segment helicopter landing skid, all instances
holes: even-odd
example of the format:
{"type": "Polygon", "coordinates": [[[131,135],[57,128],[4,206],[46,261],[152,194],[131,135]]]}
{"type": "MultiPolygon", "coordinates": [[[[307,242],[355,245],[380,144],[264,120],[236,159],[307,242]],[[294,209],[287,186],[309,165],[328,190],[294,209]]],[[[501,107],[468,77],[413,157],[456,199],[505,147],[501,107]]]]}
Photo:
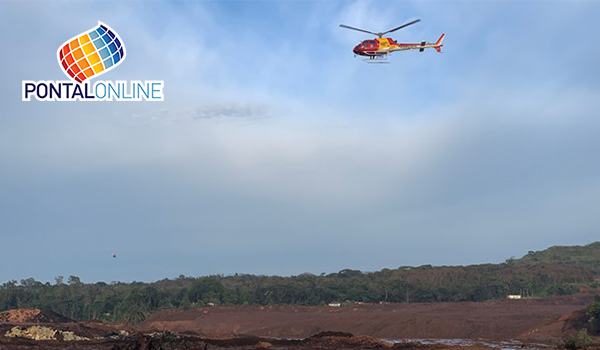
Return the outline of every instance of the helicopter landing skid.
{"type": "Polygon", "coordinates": [[[363,62],[369,63],[373,63],[388,64],[392,62],[387,61],[387,55],[383,55],[381,56],[374,56],[367,58],[363,59],[363,62]]]}

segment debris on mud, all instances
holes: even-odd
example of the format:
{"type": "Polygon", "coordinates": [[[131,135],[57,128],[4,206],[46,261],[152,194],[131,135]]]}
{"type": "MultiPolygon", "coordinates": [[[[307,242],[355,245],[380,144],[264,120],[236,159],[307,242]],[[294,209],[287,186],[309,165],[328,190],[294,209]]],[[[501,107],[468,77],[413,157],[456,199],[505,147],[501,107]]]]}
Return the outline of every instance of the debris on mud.
{"type": "Polygon", "coordinates": [[[22,338],[26,338],[36,340],[56,340],[56,336],[57,330],[47,327],[39,326],[35,325],[27,328],[23,327],[13,327],[10,331],[5,334],[6,337],[13,338],[17,337],[22,338]]]}
{"type": "Polygon", "coordinates": [[[12,338],[18,337],[19,338],[25,338],[35,340],[52,340],[75,341],[89,340],[89,338],[77,335],[72,331],[63,331],[44,326],[34,325],[29,327],[23,327],[15,326],[9,331],[5,333],[5,337],[12,338]]]}
{"type": "Polygon", "coordinates": [[[262,349],[277,350],[366,350],[377,349],[428,350],[457,349],[461,347],[432,345],[424,345],[417,343],[394,344],[369,336],[337,332],[323,332],[305,339],[281,339],[246,336],[223,339],[215,339],[164,332],[140,333],[129,334],[126,332],[108,333],[103,337],[92,338],[82,337],[72,332],[54,329],[49,326],[34,325],[29,327],[14,327],[4,336],[0,336],[0,350],[56,350],[60,349],[83,350],[172,350],[193,349],[206,350],[211,349],[248,350],[262,349]]]}

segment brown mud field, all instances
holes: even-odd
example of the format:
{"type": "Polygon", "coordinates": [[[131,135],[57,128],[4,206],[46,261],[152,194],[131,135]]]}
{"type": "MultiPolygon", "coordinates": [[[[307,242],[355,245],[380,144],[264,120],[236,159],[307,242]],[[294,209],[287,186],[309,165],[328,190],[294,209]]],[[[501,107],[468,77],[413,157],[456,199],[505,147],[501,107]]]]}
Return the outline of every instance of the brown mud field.
{"type": "Polygon", "coordinates": [[[524,350],[556,348],[558,340],[573,331],[582,309],[593,300],[594,294],[581,294],[572,296],[522,300],[500,300],[478,303],[434,303],[358,305],[350,304],[339,307],[214,307],[198,309],[163,311],[150,316],[143,324],[132,326],[94,322],[77,322],[53,313],[36,310],[12,310],[0,314],[0,350],[53,349],[139,350],[180,349],[277,349],[285,350],[386,349],[456,350],[460,349],[479,350],[485,349],[524,350]]]}
{"type": "Polygon", "coordinates": [[[382,339],[473,339],[541,341],[560,337],[569,327],[568,321],[573,312],[584,308],[593,301],[594,294],[579,294],[544,299],[498,300],[483,302],[384,304],[366,305],[350,304],[339,307],[300,307],[296,306],[260,307],[215,307],[185,310],[168,310],[151,315],[138,329],[144,331],[192,332],[213,337],[224,337],[236,335],[247,335],[280,338],[304,338],[323,331],[339,331],[367,335],[382,339]]]}

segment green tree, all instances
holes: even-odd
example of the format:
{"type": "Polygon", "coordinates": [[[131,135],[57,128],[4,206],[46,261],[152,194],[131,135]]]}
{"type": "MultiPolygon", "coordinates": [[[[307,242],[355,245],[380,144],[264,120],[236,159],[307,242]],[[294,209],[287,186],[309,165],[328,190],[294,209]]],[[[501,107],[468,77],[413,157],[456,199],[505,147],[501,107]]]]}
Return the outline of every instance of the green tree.
{"type": "Polygon", "coordinates": [[[590,325],[592,335],[600,335],[600,296],[596,294],[595,298],[595,302],[589,306],[586,311],[590,325]]]}

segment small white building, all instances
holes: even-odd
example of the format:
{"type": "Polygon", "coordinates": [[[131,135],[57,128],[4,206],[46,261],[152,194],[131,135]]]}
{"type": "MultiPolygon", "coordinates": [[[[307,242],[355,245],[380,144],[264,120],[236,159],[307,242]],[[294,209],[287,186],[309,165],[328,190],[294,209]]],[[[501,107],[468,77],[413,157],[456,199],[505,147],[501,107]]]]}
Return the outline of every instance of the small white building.
{"type": "Polygon", "coordinates": [[[520,295],[509,295],[508,294],[507,299],[522,299],[522,296],[520,295]]]}
{"type": "Polygon", "coordinates": [[[337,308],[341,307],[341,303],[329,303],[328,306],[333,307],[339,307],[337,308]]]}

